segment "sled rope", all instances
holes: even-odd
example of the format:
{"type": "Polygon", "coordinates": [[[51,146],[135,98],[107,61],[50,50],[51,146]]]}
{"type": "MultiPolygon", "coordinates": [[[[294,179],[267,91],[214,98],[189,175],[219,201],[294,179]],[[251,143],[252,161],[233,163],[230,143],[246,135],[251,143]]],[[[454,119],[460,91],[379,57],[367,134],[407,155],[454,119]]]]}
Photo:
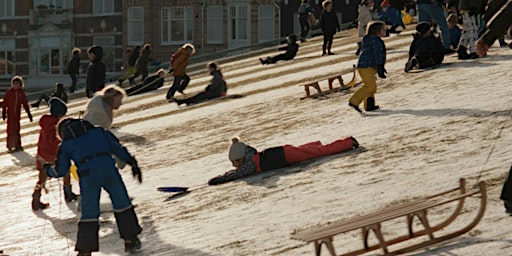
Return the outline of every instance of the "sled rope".
{"type": "MultiPolygon", "coordinates": [[[[482,175],[484,170],[484,168],[489,161],[490,158],[495,148],[496,144],[496,139],[493,144],[485,161],[477,178],[477,181],[480,181],[482,175]]],[[[501,137],[502,131],[504,130],[506,122],[504,122],[502,126],[501,126],[498,134],[498,138],[501,137]]],[[[510,108],[506,116],[507,117],[511,116],[512,108],[510,108]]]]}

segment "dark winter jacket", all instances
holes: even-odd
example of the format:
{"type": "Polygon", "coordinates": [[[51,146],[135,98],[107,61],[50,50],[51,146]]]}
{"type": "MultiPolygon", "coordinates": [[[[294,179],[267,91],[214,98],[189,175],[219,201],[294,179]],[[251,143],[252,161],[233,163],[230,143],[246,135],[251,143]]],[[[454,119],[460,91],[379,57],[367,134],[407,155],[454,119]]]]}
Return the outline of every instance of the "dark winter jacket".
{"type": "Polygon", "coordinates": [[[414,37],[413,41],[410,46],[409,55],[409,59],[420,54],[426,53],[429,55],[433,55],[441,53],[444,53],[444,48],[439,38],[433,35],[430,36],[425,38],[418,34],[415,34],[414,37]]]}
{"type": "Polygon", "coordinates": [[[299,45],[295,42],[291,43],[286,46],[281,47],[277,50],[282,51],[286,51],[282,57],[281,59],[284,60],[289,60],[293,59],[296,55],[298,51],[299,45]]]}
{"type": "Polygon", "coordinates": [[[37,155],[45,160],[45,162],[52,163],[55,161],[57,155],[58,147],[60,143],[60,139],[57,137],[56,126],[60,119],[48,114],[44,114],[39,121],[40,128],[39,138],[37,144],[37,155]]]}
{"type": "Polygon", "coordinates": [[[307,3],[303,3],[299,6],[298,11],[298,15],[299,19],[307,19],[309,13],[313,13],[314,11],[312,7],[307,3]]]}
{"type": "Polygon", "coordinates": [[[79,74],[80,64],[80,59],[78,55],[74,55],[70,61],[68,65],[68,73],[71,75],[75,75],[79,74]]]}
{"type": "Polygon", "coordinates": [[[61,87],[59,88],[51,94],[50,98],[52,97],[56,97],[60,99],[66,103],[68,102],[68,96],[66,92],[65,91],[64,87],[61,87]]]}
{"type": "Polygon", "coordinates": [[[129,161],[132,157],[127,150],[112,133],[99,127],[95,127],[88,122],[84,120],[75,119],[60,132],[62,138],[62,142],[59,147],[55,167],[47,169],[47,174],[51,177],[62,177],[67,174],[71,165],[71,159],[77,167],[77,173],[81,178],[90,175],[94,178],[96,177],[115,176],[119,175],[116,166],[116,161],[111,155],[115,155],[117,159],[125,163],[129,161]]]}
{"type": "Polygon", "coordinates": [[[128,62],[128,66],[131,67],[135,66],[138,58],[139,58],[140,50],[140,46],[136,46],[133,50],[130,56],[129,57],[128,62]]]}
{"type": "Polygon", "coordinates": [[[481,6],[482,4],[482,0],[459,0],[459,5],[458,9],[462,12],[469,12],[470,15],[477,15],[480,11],[481,6]]]}
{"type": "Polygon", "coordinates": [[[386,50],[384,42],[379,36],[373,35],[371,36],[367,35],[363,37],[362,42],[360,54],[357,66],[357,68],[366,68],[370,67],[377,68],[384,65],[386,60],[386,50]]]}
{"type": "Polygon", "coordinates": [[[98,91],[104,88],[105,80],[106,66],[102,60],[103,56],[103,48],[100,46],[92,46],[91,51],[96,54],[96,58],[90,62],[87,73],[86,82],[86,89],[89,91],[98,91]]]}
{"type": "Polygon", "coordinates": [[[324,35],[332,35],[336,33],[337,31],[341,31],[341,27],[338,20],[336,13],[334,11],[328,12],[324,10],[323,10],[320,16],[319,23],[321,28],[324,35]]]}
{"type": "Polygon", "coordinates": [[[503,6],[493,17],[488,20],[490,21],[486,24],[486,28],[487,27],[481,37],[484,43],[488,45],[492,45],[496,39],[504,35],[509,27],[511,26],[512,20],[512,0],[508,0],[503,6]]]}
{"type": "Polygon", "coordinates": [[[244,157],[244,161],[241,167],[236,170],[231,171],[219,176],[214,178],[209,181],[209,185],[216,185],[224,183],[238,179],[256,174],[260,172],[277,169],[289,166],[289,163],[285,160],[284,150],[282,146],[265,149],[265,150],[261,152],[257,152],[254,148],[250,146],[246,146],[245,151],[244,157]]]}

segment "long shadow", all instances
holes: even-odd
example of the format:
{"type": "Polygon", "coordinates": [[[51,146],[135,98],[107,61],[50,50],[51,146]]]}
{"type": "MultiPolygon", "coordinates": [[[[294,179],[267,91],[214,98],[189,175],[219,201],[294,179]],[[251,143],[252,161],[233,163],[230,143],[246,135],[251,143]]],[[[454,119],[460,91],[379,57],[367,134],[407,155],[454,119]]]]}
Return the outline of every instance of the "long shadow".
{"type": "Polygon", "coordinates": [[[18,166],[34,166],[34,170],[36,168],[35,165],[35,157],[28,153],[24,151],[18,151],[20,152],[15,152],[10,154],[16,159],[13,159],[13,163],[18,166]]]}
{"type": "Polygon", "coordinates": [[[303,162],[294,165],[289,167],[273,170],[257,175],[244,178],[240,179],[245,182],[249,185],[255,186],[259,186],[269,188],[273,188],[277,187],[277,183],[280,179],[280,177],[308,170],[320,165],[341,157],[346,157],[368,151],[363,147],[361,146],[356,149],[349,151],[337,154],[326,156],[303,162]]]}
{"type": "Polygon", "coordinates": [[[405,115],[428,116],[438,117],[447,116],[463,116],[479,118],[484,117],[505,117],[510,116],[512,110],[505,110],[493,111],[474,109],[472,109],[444,108],[446,109],[423,109],[413,110],[409,109],[393,110],[384,109],[369,113],[368,112],[363,115],[363,117],[372,117],[381,116],[396,115],[400,114],[405,115]]]}
{"type": "MultiPolygon", "coordinates": [[[[499,242],[503,243],[504,242],[508,243],[511,245],[508,247],[512,247],[512,240],[508,239],[484,239],[476,237],[472,238],[466,238],[462,237],[456,242],[451,244],[430,249],[432,247],[429,247],[422,252],[415,254],[408,254],[411,256],[430,256],[437,255],[442,256],[451,255],[456,256],[460,254],[455,253],[449,251],[453,250],[458,249],[470,246],[477,244],[490,243],[499,242]]],[[[446,242],[449,243],[451,242],[446,242]]],[[[510,248],[509,251],[510,253],[510,248]]]]}
{"type": "MultiPolygon", "coordinates": [[[[193,249],[185,248],[172,245],[165,242],[161,239],[160,231],[153,218],[149,215],[144,214],[144,210],[135,208],[141,226],[143,230],[139,237],[142,243],[142,249],[134,255],[186,255],[209,256],[212,254],[193,249]]],[[[100,224],[99,251],[103,253],[112,254],[122,254],[124,250],[124,244],[119,235],[117,226],[111,204],[109,203],[103,203],[101,206],[100,224]],[[113,232],[103,232],[110,229],[113,232]],[[118,241],[113,245],[112,241],[118,241]]],[[[69,247],[69,251],[74,251],[74,247],[76,243],[76,238],[78,227],[79,216],[63,219],[49,216],[43,211],[37,211],[33,213],[38,217],[44,219],[49,220],[52,225],[54,230],[67,239],[69,247]]],[[[68,203],[67,205],[73,212],[78,213],[76,205],[68,203]]]]}

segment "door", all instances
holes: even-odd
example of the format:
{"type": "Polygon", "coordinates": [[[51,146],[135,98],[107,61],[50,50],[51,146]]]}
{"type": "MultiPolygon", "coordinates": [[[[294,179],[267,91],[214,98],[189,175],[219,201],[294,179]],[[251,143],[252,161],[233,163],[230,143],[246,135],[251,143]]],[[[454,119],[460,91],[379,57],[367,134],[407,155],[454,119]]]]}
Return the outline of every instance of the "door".
{"type": "Polygon", "coordinates": [[[250,43],[250,6],[249,1],[230,1],[228,4],[228,48],[235,48],[251,44],[250,43]]]}

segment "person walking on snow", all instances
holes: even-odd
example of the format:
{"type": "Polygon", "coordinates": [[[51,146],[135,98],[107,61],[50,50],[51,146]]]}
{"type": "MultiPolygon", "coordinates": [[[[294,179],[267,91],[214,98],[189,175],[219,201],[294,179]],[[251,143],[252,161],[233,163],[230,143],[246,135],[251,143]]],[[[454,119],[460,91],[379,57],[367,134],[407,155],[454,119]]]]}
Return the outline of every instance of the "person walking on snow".
{"type": "Polygon", "coordinates": [[[298,9],[298,16],[301,29],[300,42],[305,42],[311,27],[310,26],[308,18],[310,14],[311,16],[314,12],[314,9],[310,7],[309,0],[302,0],[302,2],[298,9]]]}
{"type": "Polygon", "coordinates": [[[208,64],[208,68],[209,72],[212,76],[211,82],[205,89],[205,91],[199,93],[191,97],[183,99],[175,99],[175,101],[178,105],[185,104],[189,105],[190,104],[197,103],[203,101],[220,97],[226,94],[227,90],[227,86],[220,69],[216,63],[212,62],[208,64]]]}
{"type": "Polygon", "coordinates": [[[67,118],[59,122],[57,130],[62,141],[59,147],[55,166],[46,163],[43,168],[47,175],[55,178],[62,177],[68,174],[72,159],[77,167],[77,173],[80,178],[79,182],[81,194],[81,212],[75,249],[79,256],[87,256],[99,250],[99,232],[100,198],[101,190],[104,189],[109,195],[114,209],[114,213],[120,236],[124,240],[125,252],[134,252],[142,247],[138,236],[142,230],[140,226],[130,198],[129,197],[124,183],[112,155],[121,161],[130,165],[132,169],[132,174],[141,184],[142,175],[136,160],[112,133],[100,127],[96,127],[84,120],[67,118]]]}
{"type": "Polygon", "coordinates": [[[364,106],[366,111],[373,111],[379,109],[379,105],[375,105],[375,99],[374,95],[377,89],[375,73],[377,73],[380,78],[386,78],[386,70],[384,66],[386,59],[386,49],[382,37],[386,36],[386,24],[381,21],[376,21],[369,24],[367,30],[367,35],[363,37],[361,51],[357,65],[357,69],[363,81],[363,86],[356,91],[349,100],[349,106],[350,106],[360,113],[363,111],[359,108],[360,103],[364,101],[364,106]]]}
{"type": "Polygon", "coordinates": [[[24,87],[24,82],[22,76],[14,76],[11,80],[11,86],[5,93],[3,98],[2,107],[2,118],[5,122],[7,118],[7,130],[6,145],[9,153],[11,153],[24,150],[23,149],[21,141],[20,130],[21,108],[23,106],[31,123],[33,120],[28,104],[26,96],[23,89],[24,87]]]}
{"type": "Polygon", "coordinates": [[[322,48],[322,57],[327,53],[329,55],[335,55],[331,50],[334,34],[338,31],[342,31],[336,14],[332,9],[333,8],[331,0],[325,0],[322,4],[323,10],[320,16],[319,23],[323,33],[324,37],[324,42],[322,48]]]}
{"type": "Polygon", "coordinates": [[[359,147],[359,144],[355,138],[349,137],[341,140],[337,140],[324,146],[320,141],[311,142],[300,146],[287,145],[269,148],[259,152],[254,148],[239,141],[239,138],[235,137],[231,139],[232,144],[229,149],[228,157],[235,169],[217,177],[210,179],[208,185],[217,185],[270,170],[279,169],[301,162],[325,156],[339,153],[359,147]]]}
{"type": "Polygon", "coordinates": [[[103,56],[103,47],[94,45],[89,48],[87,52],[89,60],[91,61],[88,67],[87,75],[86,80],[86,95],[88,98],[92,98],[95,92],[103,89],[105,84],[105,80],[106,66],[102,60],[103,56]]]}
{"type": "Polygon", "coordinates": [[[285,53],[280,54],[273,57],[268,57],[264,60],[260,58],[260,62],[262,65],[269,64],[273,64],[281,60],[292,60],[296,55],[298,51],[299,45],[296,43],[297,39],[296,35],[292,34],[287,37],[287,46],[281,47],[277,50],[281,51],[285,51],[285,53]]]}
{"type": "Polygon", "coordinates": [[[477,16],[480,11],[481,0],[459,0],[459,9],[463,17],[463,25],[462,34],[459,43],[457,51],[458,57],[460,59],[473,59],[478,58],[475,45],[478,38],[478,33],[477,16]]]}
{"type": "Polygon", "coordinates": [[[79,55],[81,54],[81,50],[80,49],[75,47],[72,51],[72,58],[68,64],[68,72],[72,81],[71,87],[69,89],[69,93],[74,93],[77,83],[77,76],[79,75],[80,67],[80,59],[79,55]]]}
{"type": "MultiPolygon", "coordinates": [[[[36,167],[39,172],[38,179],[32,197],[32,202],[31,206],[34,211],[48,208],[49,204],[40,202],[41,192],[44,187],[45,188],[47,177],[46,173],[42,171],[43,164],[54,164],[57,154],[58,147],[60,143],[60,140],[57,135],[57,125],[61,117],[65,116],[67,109],[65,102],[58,98],[54,97],[49,100],[50,115],[47,114],[43,115],[39,121],[40,129],[39,137],[37,145],[36,167]]],[[[64,184],[63,188],[65,201],[70,202],[77,199],[79,197],[72,192],[70,173],[69,172],[64,177],[64,184]]]]}
{"type": "Polygon", "coordinates": [[[195,53],[195,47],[191,44],[187,43],[182,46],[178,51],[174,53],[171,59],[171,67],[173,71],[174,80],[172,85],[167,93],[166,98],[168,101],[172,101],[175,93],[177,91],[183,94],[190,81],[190,77],[186,73],[186,69],[189,63],[189,57],[195,53]]]}

